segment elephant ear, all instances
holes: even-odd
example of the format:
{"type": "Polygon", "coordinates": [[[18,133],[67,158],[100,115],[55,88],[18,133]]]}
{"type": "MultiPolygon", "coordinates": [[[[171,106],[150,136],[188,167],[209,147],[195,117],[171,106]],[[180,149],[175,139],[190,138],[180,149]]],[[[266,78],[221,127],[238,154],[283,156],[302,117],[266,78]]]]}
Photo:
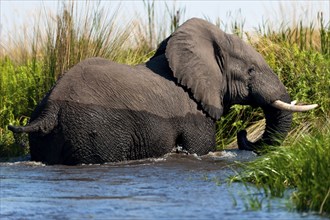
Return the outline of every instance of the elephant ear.
{"type": "Polygon", "coordinates": [[[170,68],[173,72],[175,78],[177,78],[179,84],[190,89],[194,97],[201,105],[204,111],[208,113],[213,119],[219,119],[223,112],[223,105],[222,103],[225,85],[223,81],[224,59],[223,53],[221,51],[218,41],[224,38],[225,34],[216,26],[208,22],[201,19],[194,18],[187,21],[176,30],[167,41],[167,44],[165,54],[168,60],[170,68]]]}

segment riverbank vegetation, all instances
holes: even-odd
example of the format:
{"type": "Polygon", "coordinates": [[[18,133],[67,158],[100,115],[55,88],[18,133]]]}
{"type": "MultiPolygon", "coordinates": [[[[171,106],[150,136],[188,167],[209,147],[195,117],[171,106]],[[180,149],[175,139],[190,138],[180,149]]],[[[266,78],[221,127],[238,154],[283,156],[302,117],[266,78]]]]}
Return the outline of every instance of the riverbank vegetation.
{"type": "MultiPolygon", "coordinates": [[[[295,208],[300,211],[314,211],[315,213],[329,215],[330,205],[330,180],[329,176],[330,168],[330,158],[329,154],[330,146],[330,117],[316,121],[311,124],[302,131],[295,131],[282,147],[268,153],[249,163],[239,164],[243,171],[230,178],[230,182],[250,182],[259,189],[264,196],[269,198],[274,197],[284,197],[289,188],[293,193],[289,196],[293,203],[295,208]]],[[[258,200],[259,208],[262,208],[262,199],[258,200]]]]}
{"type": "MultiPolygon", "coordinates": [[[[158,43],[172,32],[183,20],[185,10],[167,7],[163,15],[157,15],[153,2],[146,2],[146,12],[148,20],[134,19],[123,25],[118,23],[120,8],[110,11],[94,6],[86,6],[91,9],[81,13],[73,4],[63,5],[54,17],[43,15],[45,19],[36,18],[32,33],[20,32],[8,34],[7,42],[1,40],[0,69],[0,157],[5,158],[20,156],[28,153],[28,149],[21,146],[27,144],[26,136],[18,136],[16,142],[13,134],[7,130],[7,124],[24,125],[28,122],[29,116],[38,103],[61,75],[78,62],[88,57],[97,56],[132,65],[147,61],[153,54],[158,43]],[[162,16],[161,25],[156,16],[162,16]]],[[[281,26],[275,27],[265,23],[256,28],[255,33],[244,33],[244,22],[238,21],[225,25],[218,21],[212,22],[222,28],[243,38],[261,53],[287,88],[293,99],[305,103],[318,103],[320,107],[308,113],[295,113],[292,131],[281,147],[271,151],[255,161],[244,165],[244,171],[231,179],[252,182],[264,189],[268,196],[283,196],[284,191],[289,188],[295,189],[291,197],[298,210],[330,213],[330,166],[329,141],[330,133],[330,26],[329,21],[325,21],[321,12],[307,26],[301,21],[294,24],[285,24],[283,20],[281,26]]],[[[263,118],[262,111],[246,106],[233,106],[230,112],[217,122],[217,141],[219,149],[224,149],[235,140],[238,131],[247,127],[257,130],[263,127],[263,118]]]]}

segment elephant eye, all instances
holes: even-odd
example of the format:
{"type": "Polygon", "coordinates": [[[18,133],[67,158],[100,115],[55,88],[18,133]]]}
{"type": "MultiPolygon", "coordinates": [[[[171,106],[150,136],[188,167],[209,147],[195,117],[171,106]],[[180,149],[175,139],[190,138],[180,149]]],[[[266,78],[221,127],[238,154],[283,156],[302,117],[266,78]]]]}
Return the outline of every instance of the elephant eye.
{"type": "Polygon", "coordinates": [[[248,69],[248,73],[251,74],[253,74],[255,72],[255,68],[256,67],[252,66],[248,69]]]}

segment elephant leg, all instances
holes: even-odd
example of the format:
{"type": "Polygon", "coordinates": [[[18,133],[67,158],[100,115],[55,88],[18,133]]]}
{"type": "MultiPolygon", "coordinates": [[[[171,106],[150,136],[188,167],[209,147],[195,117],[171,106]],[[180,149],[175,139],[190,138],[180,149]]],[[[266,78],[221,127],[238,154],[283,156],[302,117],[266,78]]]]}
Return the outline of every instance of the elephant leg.
{"type": "Polygon", "coordinates": [[[63,136],[57,127],[52,132],[46,135],[43,135],[38,132],[32,133],[29,134],[30,152],[32,161],[37,161],[45,163],[50,165],[55,164],[59,164],[64,163],[63,159],[66,152],[67,151],[63,150],[65,145],[63,136]]]}
{"type": "Polygon", "coordinates": [[[193,154],[195,153],[198,155],[203,155],[207,154],[211,151],[214,151],[216,148],[215,140],[215,136],[211,134],[214,132],[209,133],[207,132],[194,133],[196,132],[185,132],[181,135],[180,135],[177,142],[179,146],[182,146],[183,150],[185,150],[189,153],[193,154]]]}
{"type": "Polygon", "coordinates": [[[177,134],[175,142],[176,146],[180,146],[185,151],[192,154],[196,153],[198,155],[204,155],[216,149],[215,136],[215,130],[216,132],[215,124],[212,119],[206,117],[202,115],[191,114],[187,114],[184,118],[176,119],[171,122],[176,125],[177,130],[176,134],[177,134]]]}

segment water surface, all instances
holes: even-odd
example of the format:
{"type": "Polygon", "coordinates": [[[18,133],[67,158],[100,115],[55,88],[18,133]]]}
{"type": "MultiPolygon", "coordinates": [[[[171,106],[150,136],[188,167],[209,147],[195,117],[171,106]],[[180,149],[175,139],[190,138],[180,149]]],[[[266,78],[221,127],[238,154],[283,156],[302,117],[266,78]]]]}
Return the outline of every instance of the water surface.
{"type": "Polygon", "coordinates": [[[1,192],[0,219],[137,219],[227,219],[321,219],[320,217],[287,211],[286,202],[282,199],[272,200],[270,205],[266,205],[260,211],[249,211],[241,194],[253,194],[257,197],[263,195],[254,190],[247,191],[243,184],[238,183],[228,186],[225,180],[227,176],[233,173],[232,169],[227,165],[232,164],[234,160],[248,160],[255,157],[252,153],[232,150],[216,156],[197,157],[192,155],[172,154],[167,155],[162,158],[112,164],[68,166],[45,166],[44,164],[26,161],[20,162],[0,163],[1,192]]]}

